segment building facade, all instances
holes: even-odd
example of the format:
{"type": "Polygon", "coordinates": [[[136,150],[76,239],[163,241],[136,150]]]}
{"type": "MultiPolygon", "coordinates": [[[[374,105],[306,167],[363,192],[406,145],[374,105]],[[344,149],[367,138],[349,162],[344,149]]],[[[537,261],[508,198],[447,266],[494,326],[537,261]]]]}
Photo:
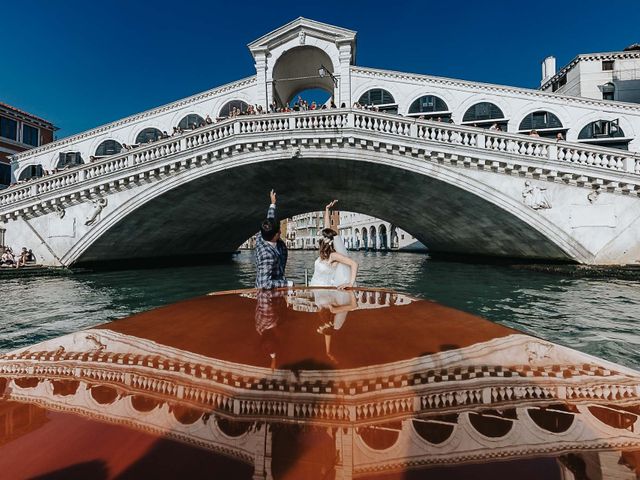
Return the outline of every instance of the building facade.
{"type": "MultiPolygon", "coordinates": [[[[11,173],[10,156],[52,142],[56,128],[52,123],[4,103],[0,102],[0,188],[8,186],[11,182],[11,173]]],[[[41,166],[33,165],[29,170],[30,176],[39,176],[43,174],[41,166]]]]}
{"type": "MultiPolygon", "coordinates": [[[[580,54],[556,72],[556,59],[552,56],[546,58],[542,64],[542,77],[540,91],[610,102],[640,103],[640,44],[634,44],[618,52],[580,54]]],[[[579,141],[607,147],[613,147],[627,149],[632,138],[621,123],[621,118],[597,119],[582,126],[576,134],[579,141]]]]}
{"type": "Polygon", "coordinates": [[[390,223],[368,215],[351,212],[340,212],[340,225],[339,230],[347,248],[351,250],[395,250],[418,251],[427,251],[426,247],[412,235],[390,223]]]}
{"type": "MultiPolygon", "coordinates": [[[[321,237],[324,226],[324,211],[316,211],[294,216],[288,220],[289,224],[288,231],[286,238],[288,247],[294,249],[309,249],[313,250],[317,248],[319,239],[321,237]]],[[[340,212],[336,211],[332,211],[330,218],[330,228],[339,231],[340,221],[340,212]]]]}

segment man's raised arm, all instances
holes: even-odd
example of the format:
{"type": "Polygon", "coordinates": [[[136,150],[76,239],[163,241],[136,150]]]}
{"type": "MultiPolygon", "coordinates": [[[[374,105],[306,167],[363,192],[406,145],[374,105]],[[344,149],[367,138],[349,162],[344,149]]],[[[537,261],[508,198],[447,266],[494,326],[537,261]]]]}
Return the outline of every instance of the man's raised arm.
{"type": "Polygon", "coordinates": [[[270,193],[270,197],[271,203],[268,210],[267,214],[267,218],[275,219],[276,201],[277,201],[276,192],[272,189],[270,193]]]}

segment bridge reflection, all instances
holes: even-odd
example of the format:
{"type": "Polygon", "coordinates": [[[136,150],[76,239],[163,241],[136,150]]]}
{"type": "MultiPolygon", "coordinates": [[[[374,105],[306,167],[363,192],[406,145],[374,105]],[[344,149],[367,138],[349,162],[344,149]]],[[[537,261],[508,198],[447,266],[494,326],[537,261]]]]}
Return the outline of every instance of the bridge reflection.
{"type": "Polygon", "coordinates": [[[205,296],[55,339],[0,357],[0,469],[12,478],[81,474],[86,478],[268,478],[468,478],[472,475],[529,478],[632,478],[637,475],[640,446],[640,375],[636,372],[439,305],[383,290],[296,289],[264,292],[242,291],[205,296]],[[27,461],[19,452],[38,452],[27,461]]]}

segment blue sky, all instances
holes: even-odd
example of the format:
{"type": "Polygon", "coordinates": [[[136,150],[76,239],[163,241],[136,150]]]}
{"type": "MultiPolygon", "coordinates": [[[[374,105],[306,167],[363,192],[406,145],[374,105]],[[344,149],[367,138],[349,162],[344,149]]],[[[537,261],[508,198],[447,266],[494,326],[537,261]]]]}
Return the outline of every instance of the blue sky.
{"type": "Polygon", "coordinates": [[[384,1],[261,2],[167,1],[142,2],[119,0],[101,2],[29,0],[0,2],[2,50],[0,84],[0,100],[48,119],[61,128],[57,136],[61,138],[255,73],[247,43],[301,15],[358,31],[357,61],[359,65],[536,88],[540,80],[540,62],[546,55],[556,55],[559,68],[579,53],[620,50],[629,44],[640,41],[640,1],[621,0],[608,2],[590,0],[558,2],[466,1],[384,1]]]}

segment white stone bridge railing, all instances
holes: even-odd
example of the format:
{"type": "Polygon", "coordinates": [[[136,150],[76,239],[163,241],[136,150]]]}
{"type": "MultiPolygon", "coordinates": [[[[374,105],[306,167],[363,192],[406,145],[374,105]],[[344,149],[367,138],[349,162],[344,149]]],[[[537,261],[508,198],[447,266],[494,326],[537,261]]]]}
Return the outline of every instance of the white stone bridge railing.
{"type": "Polygon", "coordinates": [[[635,185],[625,192],[640,194],[640,155],[631,152],[582,144],[487,130],[445,123],[414,119],[395,115],[356,109],[332,109],[312,111],[236,117],[170,138],[149,144],[87,164],[11,187],[0,193],[0,216],[43,201],[50,195],[64,195],[93,186],[100,178],[127,178],[138,173],[140,167],[147,166],[157,168],[172,161],[175,157],[193,151],[195,155],[202,147],[228,144],[229,140],[247,137],[256,142],[256,135],[263,134],[265,143],[286,133],[318,133],[335,137],[347,137],[359,134],[380,135],[381,143],[395,142],[410,150],[418,147],[430,152],[439,145],[452,147],[461,146],[464,150],[460,156],[473,155],[480,158],[483,152],[501,156],[510,162],[526,166],[528,159],[537,167],[542,163],[550,170],[571,166],[573,171],[585,167],[585,177],[593,177],[596,170],[599,176],[614,172],[619,183],[621,177],[635,185]]]}

